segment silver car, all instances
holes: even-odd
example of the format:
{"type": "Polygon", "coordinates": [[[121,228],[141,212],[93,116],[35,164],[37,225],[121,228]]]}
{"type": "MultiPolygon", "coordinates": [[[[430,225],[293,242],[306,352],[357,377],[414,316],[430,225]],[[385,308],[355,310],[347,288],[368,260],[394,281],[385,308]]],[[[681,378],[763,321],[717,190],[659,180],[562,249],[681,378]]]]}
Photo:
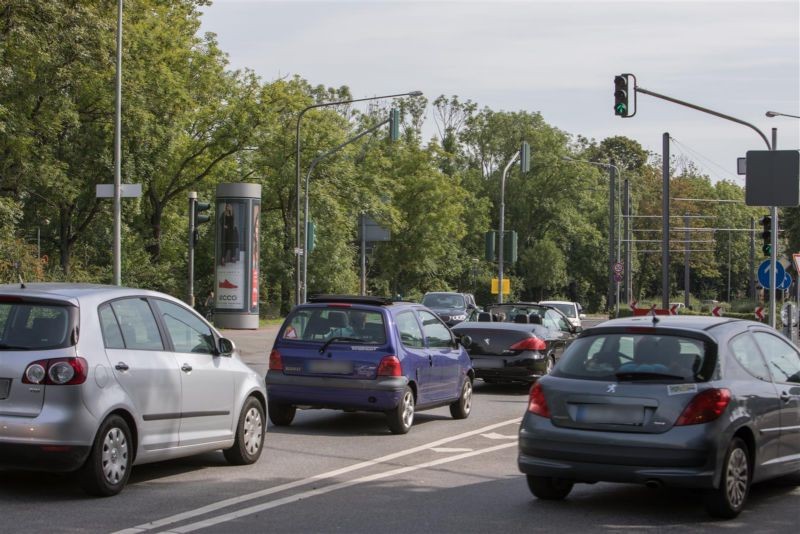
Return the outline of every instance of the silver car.
{"type": "Polygon", "coordinates": [[[265,428],[265,388],[263,379],[240,360],[232,341],[225,338],[194,311],[175,298],[157,292],[111,286],[72,284],[0,285],[0,466],[51,471],[76,471],[81,485],[90,494],[104,496],[119,493],[127,482],[131,466],[221,449],[231,464],[249,464],[258,460],[262,450],[265,428]]]}
{"type": "Polygon", "coordinates": [[[518,464],[535,496],[542,499],[564,499],[575,483],[605,481],[638,483],[655,487],[659,485],[703,489],[706,508],[713,517],[734,518],[744,507],[751,483],[800,471],[800,353],[789,340],[759,322],[723,318],[685,317],[642,317],[609,321],[586,331],[570,345],[550,375],[544,376],[531,389],[528,408],[520,427],[518,464]]]}

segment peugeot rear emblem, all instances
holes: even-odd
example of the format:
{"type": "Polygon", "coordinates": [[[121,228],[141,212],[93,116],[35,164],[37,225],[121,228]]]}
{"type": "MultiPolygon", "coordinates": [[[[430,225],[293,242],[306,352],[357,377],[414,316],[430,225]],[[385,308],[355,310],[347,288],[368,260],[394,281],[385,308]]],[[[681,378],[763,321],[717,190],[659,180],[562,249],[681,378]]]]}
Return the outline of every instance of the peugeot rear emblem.
{"type": "Polygon", "coordinates": [[[616,384],[609,384],[607,388],[607,393],[615,393],[616,391],[616,384]]]}
{"type": "Polygon", "coordinates": [[[489,345],[490,343],[490,338],[485,338],[484,341],[486,345],[489,345]]]}

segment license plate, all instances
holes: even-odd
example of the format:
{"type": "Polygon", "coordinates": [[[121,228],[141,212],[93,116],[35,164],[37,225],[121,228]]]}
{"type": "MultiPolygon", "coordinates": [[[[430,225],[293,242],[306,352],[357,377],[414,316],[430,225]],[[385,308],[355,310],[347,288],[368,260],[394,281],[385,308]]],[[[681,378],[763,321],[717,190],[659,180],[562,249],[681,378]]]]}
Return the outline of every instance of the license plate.
{"type": "Polygon", "coordinates": [[[496,359],[483,358],[479,359],[473,359],[473,367],[481,369],[492,368],[501,368],[505,367],[505,361],[502,359],[496,359]]]}
{"type": "Polygon", "coordinates": [[[313,360],[308,362],[306,368],[309,373],[320,374],[351,374],[353,370],[352,362],[348,361],[322,360],[313,360]]]}
{"type": "Polygon", "coordinates": [[[11,379],[0,379],[0,400],[6,399],[8,397],[10,389],[11,379]]]}
{"type": "Polygon", "coordinates": [[[644,418],[644,408],[640,406],[589,404],[582,404],[577,405],[576,422],[606,424],[637,425],[642,425],[644,418]]]}

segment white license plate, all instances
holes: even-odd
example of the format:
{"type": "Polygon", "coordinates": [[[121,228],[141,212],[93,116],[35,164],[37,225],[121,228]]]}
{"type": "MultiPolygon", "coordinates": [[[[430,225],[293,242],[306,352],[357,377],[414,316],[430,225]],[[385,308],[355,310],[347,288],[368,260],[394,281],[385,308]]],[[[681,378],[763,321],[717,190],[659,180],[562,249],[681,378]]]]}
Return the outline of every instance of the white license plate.
{"type": "Polygon", "coordinates": [[[6,399],[8,397],[10,389],[11,379],[0,379],[0,400],[6,399]]]}
{"type": "Polygon", "coordinates": [[[473,360],[473,367],[481,369],[494,368],[501,368],[505,367],[505,361],[502,359],[494,359],[482,358],[473,360]]]}
{"type": "Polygon", "coordinates": [[[586,423],[613,424],[630,425],[639,425],[643,423],[644,417],[644,408],[641,406],[581,404],[577,406],[576,421],[586,423]]]}
{"type": "Polygon", "coordinates": [[[317,374],[351,374],[353,370],[352,362],[348,361],[322,360],[313,360],[308,362],[306,366],[307,372],[317,374]]]}

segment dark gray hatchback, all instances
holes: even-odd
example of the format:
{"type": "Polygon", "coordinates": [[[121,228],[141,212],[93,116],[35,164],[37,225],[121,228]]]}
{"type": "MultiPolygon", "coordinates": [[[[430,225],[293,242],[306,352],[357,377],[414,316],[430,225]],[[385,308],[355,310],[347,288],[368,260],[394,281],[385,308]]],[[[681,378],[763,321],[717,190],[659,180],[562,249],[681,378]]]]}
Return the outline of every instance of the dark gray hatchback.
{"type": "Polygon", "coordinates": [[[751,483],[800,471],[800,353],[786,338],[762,324],[751,321],[705,317],[640,317],[608,321],[588,330],[572,343],[550,375],[541,378],[531,389],[528,408],[520,427],[518,467],[527,477],[529,490],[540,499],[564,499],[575,483],[605,481],[705,489],[705,505],[711,516],[733,518],[743,509],[751,483]]]}

